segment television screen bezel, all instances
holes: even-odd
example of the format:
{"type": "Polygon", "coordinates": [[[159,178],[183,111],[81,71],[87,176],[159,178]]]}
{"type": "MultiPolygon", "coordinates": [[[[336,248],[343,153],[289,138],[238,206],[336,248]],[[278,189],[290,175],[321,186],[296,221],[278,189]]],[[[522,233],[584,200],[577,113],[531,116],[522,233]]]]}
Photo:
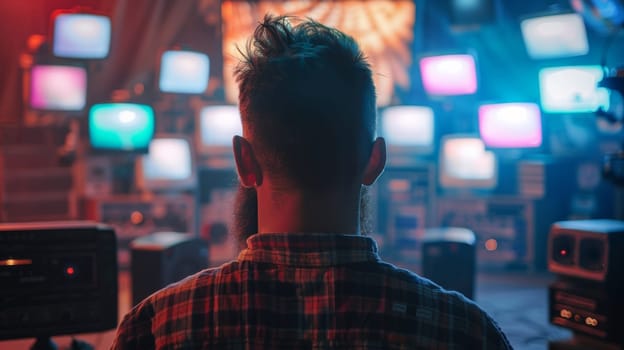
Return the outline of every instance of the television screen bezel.
{"type": "Polygon", "coordinates": [[[52,13],[50,21],[50,33],[52,33],[51,37],[50,54],[55,57],[74,60],[85,61],[94,61],[107,59],[110,55],[113,38],[113,25],[111,16],[103,12],[97,11],[91,9],[77,8],[72,9],[62,9],[56,10],[52,13]],[[108,18],[110,25],[109,42],[107,48],[107,54],[103,57],[84,57],[62,56],[56,55],[54,48],[54,46],[56,35],[56,18],[61,15],[67,15],[69,14],[98,16],[108,18]]]}
{"type": "Polygon", "coordinates": [[[146,180],[144,175],[143,158],[149,155],[149,148],[147,153],[136,158],[135,163],[135,183],[137,188],[141,191],[156,193],[168,192],[191,191],[196,189],[198,185],[197,162],[193,141],[187,135],[181,134],[167,134],[157,133],[152,139],[151,143],[159,139],[182,139],[188,142],[191,162],[191,176],[183,180],[146,180]]]}
{"type": "Polygon", "coordinates": [[[153,107],[149,104],[141,103],[130,102],[124,101],[126,102],[106,102],[98,103],[91,105],[88,111],[87,118],[89,153],[97,155],[110,154],[114,155],[119,154],[119,155],[126,154],[135,154],[140,155],[147,154],[149,149],[149,143],[155,138],[157,127],[157,122],[156,113],[153,107]],[[152,109],[153,122],[154,128],[151,133],[150,140],[146,147],[135,148],[126,150],[123,149],[95,147],[91,141],[92,137],[91,132],[91,111],[93,107],[100,105],[111,105],[113,104],[129,104],[147,106],[152,109]]]}

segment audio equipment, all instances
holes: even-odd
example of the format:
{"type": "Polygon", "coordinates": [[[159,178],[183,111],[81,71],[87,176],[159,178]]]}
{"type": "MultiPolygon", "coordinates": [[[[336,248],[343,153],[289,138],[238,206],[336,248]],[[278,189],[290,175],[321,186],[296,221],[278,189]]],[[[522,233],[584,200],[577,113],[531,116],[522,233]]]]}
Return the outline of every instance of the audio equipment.
{"type": "Polygon", "coordinates": [[[423,240],[423,253],[422,266],[423,276],[439,284],[446,289],[457,291],[463,294],[468,298],[473,298],[474,293],[476,269],[475,234],[469,229],[453,227],[445,228],[434,228],[426,230],[423,240]]]}
{"type": "Polygon", "coordinates": [[[504,268],[527,268],[533,264],[534,256],[534,208],[532,200],[511,196],[472,197],[447,196],[438,198],[436,212],[437,216],[436,227],[463,227],[472,230],[476,236],[476,245],[477,262],[480,267],[497,269],[504,268]]]}
{"type": "Polygon", "coordinates": [[[90,222],[78,221],[23,224],[0,224],[0,339],[11,339],[35,337],[41,339],[56,335],[102,331],[116,328],[118,315],[118,286],[115,231],[110,227],[90,222]]]}
{"type": "Polygon", "coordinates": [[[132,297],[134,306],[154,292],[170,284],[178,281],[207,267],[208,263],[208,248],[207,243],[196,237],[187,234],[172,232],[158,232],[136,239],[130,243],[131,256],[132,297]]]}
{"type": "Polygon", "coordinates": [[[620,289],[624,288],[624,254],[620,254],[624,249],[624,221],[610,220],[578,220],[562,221],[554,223],[551,229],[549,239],[549,258],[548,265],[550,271],[560,275],[582,280],[600,282],[614,288],[620,289]]]}
{"type": "Polygon", "coordinates": [[[159,231],[169,231],[190,233],[195,234],[195,202],[192,196],[177,194],[170,196],[159,195],[154,196],[120,195],[98,198],[90,198],[85,200],[82,207],[84,211],[83,216],[88,219],[108,224],[115,228],[118,240],[118,260],[120,268],[125,269],[129,267],[130,256],[129,245],[132,240],[159,231]]]}
{"type": "Polygon", "coordinates": [[[557,222],[552,225],[549,236],[548,255],[548,266],[550,271],[558,275],[558,279],[549,286],[549,315],[551,323],[606,341],[624,345],[624,300],[622,296],[624,289],[624,257],[621,253],[624,249],[624,221],[602,219],[598,220],[574,220],[557,222]]]}

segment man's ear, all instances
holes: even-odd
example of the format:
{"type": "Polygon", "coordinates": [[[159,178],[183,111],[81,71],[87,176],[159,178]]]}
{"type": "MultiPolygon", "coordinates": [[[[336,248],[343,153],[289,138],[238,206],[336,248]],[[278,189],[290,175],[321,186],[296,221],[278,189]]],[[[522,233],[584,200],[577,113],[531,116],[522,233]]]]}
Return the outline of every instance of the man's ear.
{"type": "Polygon", "coordinates": [[[372,147],[371,153],[364,171],[362,180],[362,184],[368,186],[373,184],[382,173],[385,167],[386,159],[386,146],[385,141],[382,137],[378,137],[373,144],[372,147]]]}
{"type": "Polygon", "coordinates": [[[262,174],[258,163],[250,143],[244,138],[238,135],[233,137],[233,148],[238,174],[242,185],[247,188],[256,187],[262,183],[262,174]]]}

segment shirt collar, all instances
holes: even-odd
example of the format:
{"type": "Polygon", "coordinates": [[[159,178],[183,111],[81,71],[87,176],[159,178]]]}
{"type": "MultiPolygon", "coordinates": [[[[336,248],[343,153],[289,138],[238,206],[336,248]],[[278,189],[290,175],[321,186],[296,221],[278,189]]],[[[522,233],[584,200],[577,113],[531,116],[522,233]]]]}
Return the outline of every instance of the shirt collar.
{"type": "Polygon", "coordinates": [[[372,238],[359,235],[331,234],[299,233],[263,233],[253,235],[247,239],[247,247],[238,256],[238,262],[248,261],[307,267],[331,266],[336,265],[380,260],[376,243],[372,238]]]}

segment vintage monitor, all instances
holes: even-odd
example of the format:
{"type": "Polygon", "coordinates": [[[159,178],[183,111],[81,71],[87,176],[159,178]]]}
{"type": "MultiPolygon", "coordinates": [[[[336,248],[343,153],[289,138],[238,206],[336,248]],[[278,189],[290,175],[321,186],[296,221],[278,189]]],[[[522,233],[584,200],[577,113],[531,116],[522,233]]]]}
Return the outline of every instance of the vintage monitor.
{"type": "Polygon", "coordinates": [[[72,222],[0,224],[0,339],[37,338],[39,342],[50,343],[49,336],[103,331],[113,329],[117,326],[118,314],[118,286],[115,231],[110,227],[90,222],[72,222]]]}
{"type": "Polygon", "coordinates": [[[173,232],[157,232],[146,236],[135,239],[131,244],[132,301],[134,306],[154,292],[170,284],[178,281],[203,269],[208,266],[208,247],[206,243],[197,237],[188,234],[173,232]]]}
{"type": "Polygon", "coordinates": [[[624,317],[624,300],[622,296],[624,289],[624,255],[620,253],[624,248],[624,221],[605,220],[576,220],[556,222],[552,226],[549,234],[548,265],[550,271],[558,275],[558,279],[549,287],[549,307],[550,321],[554,324],[607,341],[624,345],[624,317]]]}

